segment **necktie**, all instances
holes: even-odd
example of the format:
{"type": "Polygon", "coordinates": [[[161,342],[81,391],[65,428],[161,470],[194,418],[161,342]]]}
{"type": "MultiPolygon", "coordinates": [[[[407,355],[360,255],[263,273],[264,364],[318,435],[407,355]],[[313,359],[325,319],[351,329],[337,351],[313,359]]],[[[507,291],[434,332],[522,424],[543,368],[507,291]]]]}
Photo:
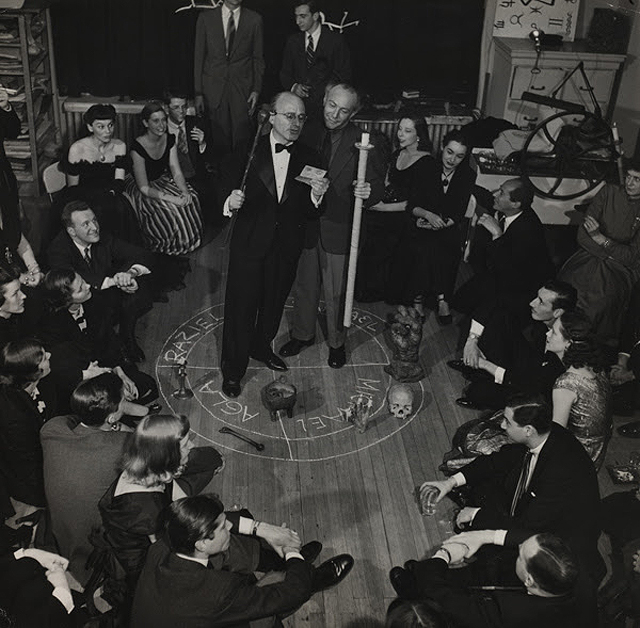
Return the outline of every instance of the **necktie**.
{"type": "Polygon", "coordinates": [[[505,229],[506,216],[504,214],[500,214],[498,219],[498,223],[503,233],[504,233],[505,229]]]}
{"type": "Polygon", "coordinates": [[[308,37],[306,51],[306,63],[308,68],[313,64],[315,56],[315,51],[314,47],[313,38],[309,33],[308,37]]]}
{"type": "Polygon", "coordinates": [[[230,57],[231,53],[236,31],[234,17],[232,11],[230,13],[227,25],[227,56],[230,57]]]}
{"type": "Polygon", "coordinates": [[[324,159],[324,164],[328,167],[330,164],[332,156],[332,137],[331,132],[327,130],[323,142],[322,147],[321,154],[324,159]]]}
{"type": "Polygon", "coordinates": [[[451,173],[442,175],[442,183],[444,192],[447,192],[448,187],[453,173],[452,171],[451,173]]]}
{"type": "Polygon", "coordinates": [[[510,514],[513,517],[517,508],[520,499],[526,491],[528,479],[533,457],[532,451],[528,450],[525,457],[511,505],[510,514]]]}
{"type": "Polygon", "coordinates": [[[179,151],[184,154],[188,154],[188,147],[185,129],[183,125],[178,126],[178,135],[177,142],[179,151]]]}
{"type": "Polygon", "coordinates": [[[287,145],[279,143],[275,143],[275,150],[276,154],[286,150],[290,153],[291,153],[293,146],[293,144],[289,144],[287,145]]]}
{"type": "Polygon", "coordinates": [[[84,250],[83,256],[86,262],[89,266],[91,266],[92,258],[89,245],[84,250]]]}

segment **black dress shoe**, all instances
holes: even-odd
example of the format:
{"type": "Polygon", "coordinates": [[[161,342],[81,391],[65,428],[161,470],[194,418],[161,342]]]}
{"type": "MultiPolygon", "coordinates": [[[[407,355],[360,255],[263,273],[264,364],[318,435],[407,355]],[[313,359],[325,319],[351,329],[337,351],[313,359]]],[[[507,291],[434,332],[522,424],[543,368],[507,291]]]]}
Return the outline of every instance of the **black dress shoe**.
{"type": "Polygon", "coordinates": [[[338,369],[344,366],[346,362],[346,352],[345,347],[343,344],[341,347],[335,348],[330,347],[329,352],[328,365],[332,368],[338,369]]]}
{"type": "Polygon", "coordinates": [[[355,561],[352,556],[347,554],[341,554],[322,563],[315,571],[313,577],[312,588],[314,592],[322,591],[341,582],[348,574],[351,570],[355,561]]]}
{"type": "Polygon", "coordinates": [[[640,421],[634,421],[621,426],[617,429],[618,433],[622,436],[630,438],[640,438],[640,421]]]}
{"type": "Polygon", "coordinates": [[[232,380],[228,379],[224,379],[222,386],[222,391],[225,396],[231,398],[235,398],[239,396],[241,391],[241,386],[239,381],[232,380]]]}
{"type": "Polygon", "coordinates": [[[323,548],[322,544],[318,541],[312,541],[301,547],[300,553],[303,557],[305,561],[312,563],[317,559],[323,548]]]}
{"type": "Polygon", "coordinates": [[[287,371],[288,367],[284,361],[274,353],[272,351],[264,354],[253,354],[251,357],[254,359],[263,363],[272,370],[277,371],[287,371]]]}
{"type": "Polygon", "coordinates": [[[461,397],[456,399],[456,404],[467,409],[476,410],[484,410],[484,407],[477,404],[470,399],[465,397],[461,397]]]}
{"type": "Polygon", "coordinates": [[[409,559],[411,560],[407,560],[404,564],[404,569],[407,571],[412,573],[415,567],[418,563],[419,562],[413,559],[409,559]]]}
{"type": "Polygon", "coordinates": [[[407,570],[400,567],[393,567],[389,574],[390,581],[398,597],[405,599],[416,599],[418,596],[416,582],[412,574],[407,570]]]}
{"type": "Polygon", "coordinates": [[[466,365],[462,359],[458,359],[446,361],[448,367],[461,373],[466,379],[471,380],[475,378],[478,373],[477,369],[475,369],[466,365]]]}
{"type": "Polygon", "coordinates": [[[283,345],[278,352],[281,356],[285,357],[289,357],[297,355],[301,352],[304,347],[312,346],[315,342],[315,338],[305,341],[293,338],[283,345]]]}

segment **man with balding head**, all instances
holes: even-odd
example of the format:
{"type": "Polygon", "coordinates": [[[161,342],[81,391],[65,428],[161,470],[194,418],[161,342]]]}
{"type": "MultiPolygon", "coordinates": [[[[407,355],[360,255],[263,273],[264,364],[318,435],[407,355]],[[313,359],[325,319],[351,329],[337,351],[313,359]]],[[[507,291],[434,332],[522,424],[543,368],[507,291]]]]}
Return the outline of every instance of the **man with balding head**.
{"type": "MultiPolygon", "coordinates": [[[[307,165],[319,167],[321,158],[315,151],[297,141],[306,119],[304,102],[291,92],[282,92],[273,99],[270,112],[271,132],[259,140],[254,159],[249,170],[245,190],[233,189],[224,203],[225,215],[238,212],[231,243],[225,302],[225,313],[221,365],[223,377],[222,392],[229,397],[237,397],[241,391],[241,382],[251,357],[273,370],[287,370],[287,366],[272,350],[271,343],[277,332],[287,296],[295,277],[299,257],[302,250],[307,222],[319,215],[322,198],[328,186],[327,179],[316,179],[309,185],[296,179],[307,165]]],[[[236,179],[228,178],[232,183],[242,177],[239,169],[236,179]]]]}
{"type": "Polygon", "coordinates": [[[542,223],[532,207],[534,195],[531,187],[527,181],[521,178],[506,180],[493,195],[493,211],[482,213],[478,219],[476,232],[479,239],[486,238],[484,257],[484,267],[460,288],[454,296],[452,307],[466,314],[473,314],[476,309],[489,301],[498,301],[501,307],[506,308],[516,316],[524,327],[529,321],[529,305],[541,285],[555,275],[546,242],[542,223]]]}
{"type": "Polygon", "coordinates": [[[386,168],[381,144],[383,138],[373,138],[374,149],[369,152],[365,182],[355,183],[357,177],[358,151],[355,145],[360,140],[362,131],[351,121],[360,105],[358,92],[350,85],[341,83],[325,90],[322,121],[314,121],[306,128],[302,140],[320,152],[330,183],[325,199],[325,211],[319,220],[310,222],[294,288],[295,299],[291,340],[280,348],[280,355],[286,357],[295,355],[314,343],[318,307],[321,295],[325,302],[329,351],[328,363],[331,368],[341,368],[346,363],[345,330],[342,324],[346,289],[346,273],[350,244],[355,197],[362,199],[365,207],[373,206],[382,199],[386,168]]]}

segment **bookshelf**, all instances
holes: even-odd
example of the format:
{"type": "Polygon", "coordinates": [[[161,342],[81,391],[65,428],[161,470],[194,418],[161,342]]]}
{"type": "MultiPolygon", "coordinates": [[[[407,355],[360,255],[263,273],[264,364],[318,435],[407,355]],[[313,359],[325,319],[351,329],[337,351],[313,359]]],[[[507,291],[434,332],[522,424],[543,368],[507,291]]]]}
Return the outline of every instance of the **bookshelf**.
{"type": "Polygon", "coordinates": [[[5,150],[20,186],[22,194],[40,195],[41,191],[41,173],[52,160],[45,153],[45,149],[50,142],[59,140],[60,118],[49,8],[35,9],[0,10],[0,83],[9,91],[11,103],[21,121],[21,133],[17,139],[4,141],[5,150]]]}

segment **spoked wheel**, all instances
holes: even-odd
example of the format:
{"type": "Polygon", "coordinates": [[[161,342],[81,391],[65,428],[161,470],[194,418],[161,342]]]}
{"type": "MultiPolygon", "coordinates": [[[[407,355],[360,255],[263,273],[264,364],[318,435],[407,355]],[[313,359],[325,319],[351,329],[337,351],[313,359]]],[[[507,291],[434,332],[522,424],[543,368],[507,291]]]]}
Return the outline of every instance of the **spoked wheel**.
{"type": "Polygon", "coordinates": [[[550,116],[537,125],[525,142],[521,155],[521,168],[523,176],[527,177],[538,196],[560,200],[569,200],[577,198],[595,189],[601,182],[615,174],[617,153],[610,125],[600,117],[589,112],[581,113],[571,113],[564,111],[550,116]]]}

